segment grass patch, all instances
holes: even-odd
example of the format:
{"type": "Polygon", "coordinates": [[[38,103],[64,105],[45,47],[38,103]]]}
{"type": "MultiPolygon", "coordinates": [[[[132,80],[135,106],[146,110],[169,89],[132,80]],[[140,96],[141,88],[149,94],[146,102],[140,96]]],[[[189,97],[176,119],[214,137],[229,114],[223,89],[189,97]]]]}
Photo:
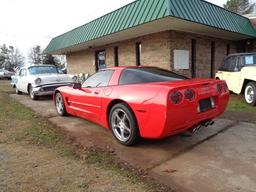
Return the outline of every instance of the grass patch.
{"type": "Polygon", "coordinates": [[[243,112],[245,112],[256,113],[256,107],[251,106],[246,103],[242,97],[243,96],[237,96],[231,95],[229,104],[228,109],[228,111],[243,112]]]}
{"type": "MultiPolygon", "coordinates": [[[[145,176],[143,172],[140,170],[136,170],[121,163],[117,162],[114,155],[108,152],[93,150],[91,150],[87,152],[87,156],[86,161],[87,163],[96,165],[101,168],[107,170],[111,170],[127,178],[129,178],[129,181],[134,184],[143,183],[141,176],[145,176]]],[[[152,191],[150,190],[155,187],[155,183],[151,183],[149,182],[147,186],[148,191],[152,191]]]]}
{"type": "Polygon", "coordinates": [[[57,128],[50,123],[45,119],[37,116],[29,109],[18,103],[11,98],[5,93],[1,93],[0,102],[0,115],[1,113],[0,120],[1,126],[0,130],[7,138],[6,142],[10,143],[15,142],[19,142],[41,146],[47,147],[48,148],[55,149],[59,155],[63,156],[67,156],[69,157],[75,155],[75,147],[71,146],[72,145],[67,144],[65,136],[61,131],[61,130],[57,128]]]}

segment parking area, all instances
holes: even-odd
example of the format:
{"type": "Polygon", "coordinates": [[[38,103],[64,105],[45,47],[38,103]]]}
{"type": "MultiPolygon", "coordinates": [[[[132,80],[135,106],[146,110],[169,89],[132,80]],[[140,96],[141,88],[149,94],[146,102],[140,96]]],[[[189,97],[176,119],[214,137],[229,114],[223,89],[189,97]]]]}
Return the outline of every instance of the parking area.
{"type": "Polygon", "coordinates": [[[124,147],[117,143],[113,138],[110,131],[84,120],[74,117],[59,117],[56,112],[51,98],[37,101],[31,101],[29,97],[25,95],[14,95],[13,93],[12,98],[30,108],[38,114],[44,117],[57,126],[62,128],[71,136],[74,143],[86,147],[94,147],[114,153],[119,160],[136,168],[145,170],[151,176],[162,183],[170,186],[178,191],[210,191],[221,191],[225,192],[236,191],[251,192],[256,190],[256,125],[254,124],[239,122],[238,120],[218,119],[213,127],[202,130],[192,137],[189,137],[185,135],[172,137],[167,139],[154,141],[150,140],[142,140],[139,145],[132,147],[124,147]]]}

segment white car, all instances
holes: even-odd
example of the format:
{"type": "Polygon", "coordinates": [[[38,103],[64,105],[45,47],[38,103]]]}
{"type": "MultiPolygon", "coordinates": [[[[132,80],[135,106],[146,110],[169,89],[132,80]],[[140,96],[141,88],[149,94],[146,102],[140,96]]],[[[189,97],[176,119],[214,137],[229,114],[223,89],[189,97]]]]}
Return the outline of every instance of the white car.
{"type": "Polygon", "coordinates": [[[15,74],[14,72],[9,71],[5,69],[0,69],[0,79],[11,79],[11,76],[15,74]]]}
{"type": "Polygon", "coordinates": [[[32,100],[37,100],[39,96],[42,96],[51,95],[54,93],[55,89],[61,86],[73,85],[77,80],[77,77],[73,75],[59,73],[57,67],[53,65],[31,65],[33,66],[25,67],[21,68],[17,76],[16,89],[16,93],[19,94],[25,93],[29,94],[32,100]]]}

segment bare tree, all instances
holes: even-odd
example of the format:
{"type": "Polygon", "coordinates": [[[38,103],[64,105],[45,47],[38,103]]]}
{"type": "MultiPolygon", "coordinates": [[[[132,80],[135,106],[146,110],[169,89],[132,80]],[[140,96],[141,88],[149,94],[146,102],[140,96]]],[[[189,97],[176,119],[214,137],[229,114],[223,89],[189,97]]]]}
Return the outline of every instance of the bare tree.
{"type": "Polygon", "coordinates": [[[38,64],[43,64],[43,58],[42,53],[41,46],[37,45],[35,47],[31,48],[30,52],[28,56],[29,61],[31,64],[40,65],[38,64]]]}
{"type": "Polygon", "coordinates": [[[0,47],[0,68],[5,68],[5,69],[13,71],[15,68],[24,64],[25,58],[20,52],[20,51],[12,46],[7,47],[5,44],[0,47]]]}

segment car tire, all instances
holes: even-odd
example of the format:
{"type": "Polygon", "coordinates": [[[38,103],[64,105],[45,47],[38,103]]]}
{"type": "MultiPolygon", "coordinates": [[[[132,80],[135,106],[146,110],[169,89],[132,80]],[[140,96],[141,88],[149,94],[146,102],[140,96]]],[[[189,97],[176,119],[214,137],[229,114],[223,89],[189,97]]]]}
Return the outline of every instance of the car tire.
{"type": "Polygon", "coordinates": [[[67,113],[64,100],[60,92],[57,92],[55,95],[54,99],[57,113],[61,116],[67,116],[67,113]]]}
{"type": "Polygon", "coordinates": [[[245,89],[244,96],[246,103],[252,106],[256,106],[256,82],[250,82],[246,85],[245,89]]]}
{"type": "Polygon", "coordinates": [[[30,85],[29,84],[28,91],[29,95],[32,100],[38,100],[38,96],[34,94],[33,89],[34,88],[30,85]]]}
{"type": "Polygon", "coordinates": [[[16,89],[16,94],[18,95],[22,95],[22,92],[17,89],[17,86],[16,89]]]}
{"type": "Polygon", "coordinates": [[[130,108],[127,104],[123,103],[120,103],[113,106],[110,112],[109,119],[109,124],[113,135],[116,140],[120,143],[127,146],[131,146],[136,144],[139,140],[140,137],[138,125],[135,116],[130,108]]]}

